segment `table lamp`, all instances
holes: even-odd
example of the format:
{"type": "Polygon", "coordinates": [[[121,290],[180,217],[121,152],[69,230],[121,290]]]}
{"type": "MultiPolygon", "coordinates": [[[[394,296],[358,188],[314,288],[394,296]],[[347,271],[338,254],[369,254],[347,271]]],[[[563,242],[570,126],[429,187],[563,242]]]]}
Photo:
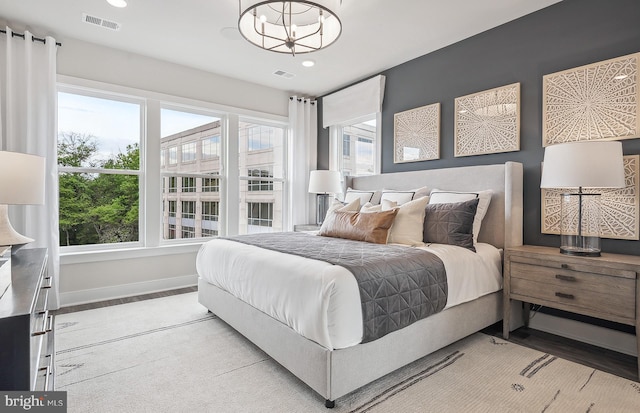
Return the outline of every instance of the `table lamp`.
{"type": "Polygon", "coordinates": [[[309,193],[313,193],[317,194],[316,204],[316,222],[319,226],[322,224],[329,208],[331,199],[331,194],[342,193],[342,188],[340,180],[341,175],[339,171],[319,170],[311,171],[309,183],[309,193]]]}
{"type": "Polygon", "coordinates": [[[14,152],[0,151],[0,246],[12,246],[12,255],[22,246],[35,240],[18,233],[11,225],[8,215],[8,205],[44,204],[45,158],[38,156],[14,152]]]}
{"type": "Polygon", "coordinates": [[[554,145],[546,147],[540,188],[577,189],[577,192],[566,192],[561,195],[561,231],[560,252],[568,255],[591,256],[600,256],[600,194],[593,191],[586,193],[582,189],[591,188],[621,188],[625,186],[625,178],[623,161],[622,144],[617,141],[582,141],[554,145]]]}

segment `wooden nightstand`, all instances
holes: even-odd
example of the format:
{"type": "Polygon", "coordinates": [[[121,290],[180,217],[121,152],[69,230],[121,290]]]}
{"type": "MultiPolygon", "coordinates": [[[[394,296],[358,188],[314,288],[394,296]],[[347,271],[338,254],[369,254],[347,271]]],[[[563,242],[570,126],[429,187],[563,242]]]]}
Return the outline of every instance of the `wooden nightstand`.
{"type": "Polygon", "coordinates": [[[504,272],[504,300],[503,337],[508,340],[512,299],[525,302],[524,321],[528,326],[529,312],[529,303],[536,304],[634,326],[636,331],[638,354],[640,355],[640,286],[638,280],[640,269],[640,256],[634,256],[603,253],[601,257],[589,257],[561,255],[558,248],[535,246],[522,246],[507,249],[505,253],[504,272]]]}

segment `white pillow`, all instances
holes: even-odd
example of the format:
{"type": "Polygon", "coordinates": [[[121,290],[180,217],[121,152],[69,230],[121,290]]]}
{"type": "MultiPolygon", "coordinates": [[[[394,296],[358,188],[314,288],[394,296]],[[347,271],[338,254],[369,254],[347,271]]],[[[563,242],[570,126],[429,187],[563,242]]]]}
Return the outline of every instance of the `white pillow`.
{"type": "Polygon", "coordinates": [[[334,198],[333,201],[328,210],[328,213],[336,211],[339,211],[346,212],[344,211],[357,212],[360,210],[360,198],[356,198],[350,202],[344,203],[334,198]]]}
{"type": "Polygon", "coordinates": [[[368,191],[360,190],[355,190],[351,188],[347,188],[347,190],[345,194],[344,201],[348,203],[352,202],[356,198],[360,200],[360,205],[363,205],[369,202],[372,202],[372,200],[376,191],[372,190],[366,190],[368,191]]]}
{"type": "Polygon", "coordinates": [[[396,202],[382,199],[382,211],[398,208],[398,212],[394,221],[390,229],[387,243],[396,243],[414,246],[423,244],[423,230],[425,215],[425,208],[429,201],[429,197],[421,197],[398,206],[396,202]]]}
{"type": "Polygon", "coordinates": [[[379,205],[375,205],[370,202],[365,203],[360,209],[361,214],[362,213],[381,212],[382,210],[382,205],[378,204],[379,205]]]}
{"type": "Polygon", "coordinates": [[[491,190],[486,190],[474,192],[470,191],[466,192],[456,191],[448,191],[435,189],[431,191],[429,202],[431,204],[464,202],[472,199],[479,198],[479,202],[474,219],[473,226],[473,237],[474,247],[477,243],[478,237],[481,227],[482,221],[486,214],[491,200],[492,192],[491,190]]]}
{"type": "Polygon", "coordinates": [[[429,195],[427,187],[422,187],[422,188],[407,190],[392,190],[384,189],[382,190],[381,201],[386,200],[397,202],[399,206],[410,201],[416,199],[429,195]]]}

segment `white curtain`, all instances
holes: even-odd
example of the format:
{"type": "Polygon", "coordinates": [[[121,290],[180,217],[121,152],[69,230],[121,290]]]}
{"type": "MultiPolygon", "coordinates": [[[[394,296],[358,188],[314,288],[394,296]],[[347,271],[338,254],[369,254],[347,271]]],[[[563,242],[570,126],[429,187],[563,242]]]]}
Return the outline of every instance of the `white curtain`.
{"type": "Polygon", "coordinates": [[[291,188],[289,200],[289,214],[290,230],[294,225],[315,223],[315,208],[314,195],[308,193],[308,188],[310,171],[316,169],[317,161],[317,108],[314,100],[291,96],[289,103],[289,129],[290,133],[289,162],[291,188]]]}
{"type": "Polygon", "coordinates": [[[32,33],[26,31],[23,38],[15,35],[8,26],[5,34],[0,35],[0,134],[2,150],[38,155],[46,158],[45,197],[45,206],[10,206],[10,220],[13,226],[18,232],[35,240],[25,248],[42,247],[48,248],[48,274],[53,277],[53,290],[49,302],[52,309],[59,308],[59,243],[58,220],[57,131],[56,53],[56,39],[47,36],[43,45],[42,41],[34,41],[32,33]]]}

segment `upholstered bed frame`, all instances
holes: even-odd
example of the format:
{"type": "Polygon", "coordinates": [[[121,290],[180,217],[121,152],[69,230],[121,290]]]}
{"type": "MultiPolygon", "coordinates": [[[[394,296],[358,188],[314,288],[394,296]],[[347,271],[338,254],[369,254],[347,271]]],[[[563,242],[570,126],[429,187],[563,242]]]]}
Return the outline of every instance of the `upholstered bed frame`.
{"type": "MultiPolygon", "coordinates": [[[[502,290],[472,301],[452,307],[374,341],[338,350],[329,350],[300,335],[286,325],[199,278],[199,302],[250,340],[322,396],[327,407],[332,407],[336,399],[399,368],[484,328],[502,319],[502,290]]],[[[493,191],[490,207],[483,221],[478,241],[490,243],[500,248],[522,245],[523,190],[522,164],[513,162],[502,164],[385,174],[374,176],[352,178],[348,184],[355,189],[412,189],[425,186],[431,189],[474,191],[489,189],[493,191]]]]}

